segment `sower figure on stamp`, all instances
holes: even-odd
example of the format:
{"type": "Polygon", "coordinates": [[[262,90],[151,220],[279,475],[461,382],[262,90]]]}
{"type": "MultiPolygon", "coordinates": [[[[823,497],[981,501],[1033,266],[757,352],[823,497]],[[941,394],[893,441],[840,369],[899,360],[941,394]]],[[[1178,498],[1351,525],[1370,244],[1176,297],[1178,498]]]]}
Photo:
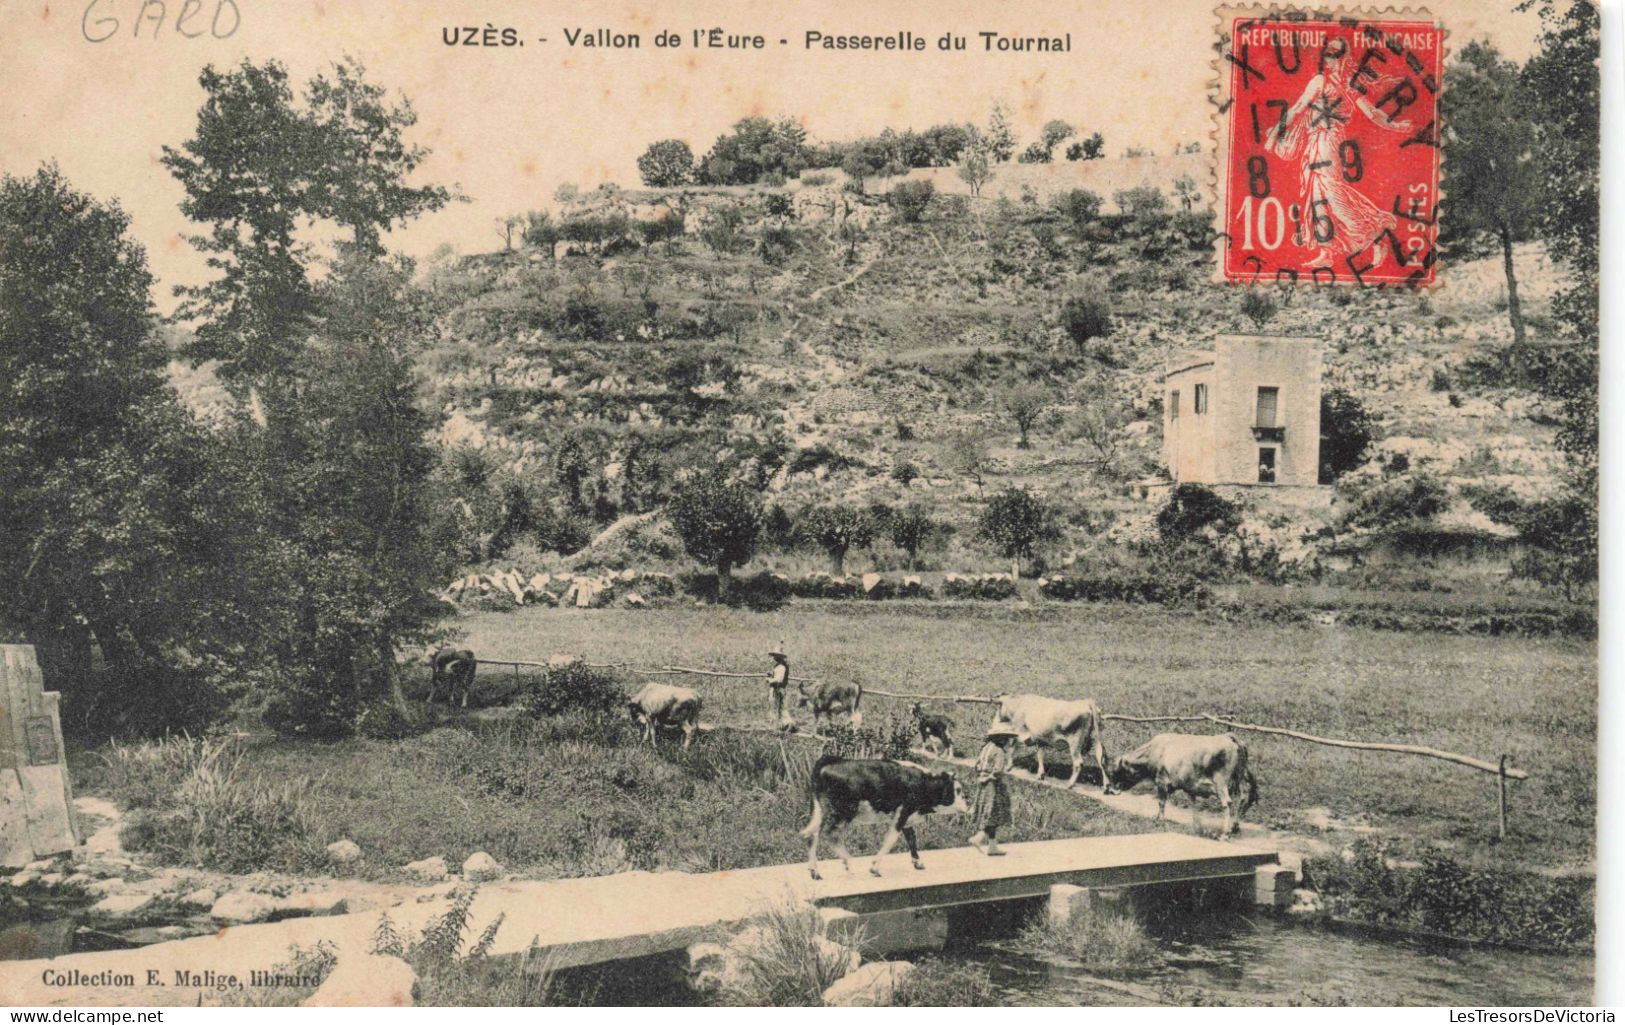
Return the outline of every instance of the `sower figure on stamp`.
{"type": "Polygon", "coordinates": [[[774,726],[782,730],[794,724],[786,712],[785,701],[786,690],[790,678],[787,658],[782,642],[768,652],[774,663],[767,676],[772,712],[772,721],[774,726]]]}
{"type": "Polygon", "coordinates": [[[1005,852],[997,845],[996,836],[998,829],[1012,822],[1007,774],[1012,765],[1010,746],[1017,734],[1009,725],[995,723],[986,734],[986,742],[978,757],[975,769],[977,788],[972,816],[978,830],[968,841],[989,856],[1002,856],[1005,852]]]}

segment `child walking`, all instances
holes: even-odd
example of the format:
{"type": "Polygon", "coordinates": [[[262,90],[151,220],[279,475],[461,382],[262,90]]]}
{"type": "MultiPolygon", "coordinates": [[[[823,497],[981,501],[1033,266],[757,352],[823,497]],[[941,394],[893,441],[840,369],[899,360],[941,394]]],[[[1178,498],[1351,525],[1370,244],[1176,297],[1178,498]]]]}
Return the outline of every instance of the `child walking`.
{"type": "Polygon", "coordinates": [[[1006,776],[1012,764],[1009,748],[1017,733],[1007,725],[996,722],[986,733],[986,742],[977,759],[976,768],[977,791],[972,815],[978,830],[968,841],[989,856],[1001,856],[1005,854],[996,841],[997,830],[1011,822],[1010,798],[1006,776]]]}

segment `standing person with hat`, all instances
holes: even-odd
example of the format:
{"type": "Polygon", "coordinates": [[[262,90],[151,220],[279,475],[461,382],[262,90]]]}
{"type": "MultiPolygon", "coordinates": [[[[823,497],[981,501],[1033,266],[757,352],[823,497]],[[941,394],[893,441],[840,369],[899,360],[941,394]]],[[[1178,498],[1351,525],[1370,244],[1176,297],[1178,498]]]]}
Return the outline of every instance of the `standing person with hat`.
{"type": "Polygon", "coordinates": [[[989,856],[1001,856],[1005,854],[996,841],[996,830],[1012,822],[1010,797],[1006,775],[1012,766],[1010,747],[1017,734],[1008,724],[996,722],[988,729],[985,742],[975,766],[977,787],[972,816],[978,830],[968,841],[989,856]]]}
{"type": "Polygon", "coordinates": [[[773,724],[777,727],[782,728],[791,723],[787,718],[785,707],[786,690],[790,679],[787,657],[782,642],[768,652],[774,663],[769,672],[767,678],[773,715],[773,724]]]}

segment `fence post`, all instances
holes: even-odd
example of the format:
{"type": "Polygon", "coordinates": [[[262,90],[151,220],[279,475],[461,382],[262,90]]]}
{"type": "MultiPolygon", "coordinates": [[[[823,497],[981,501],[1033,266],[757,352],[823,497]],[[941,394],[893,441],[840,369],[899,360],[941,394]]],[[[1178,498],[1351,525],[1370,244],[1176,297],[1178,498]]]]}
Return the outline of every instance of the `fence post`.
{"type": "Polygon", "coordinates": [[[1504,754],[1499,757],[1498,784],[1499,836],[1501,840],[1505,840],[1507,836],[1508,803],[1507,782],[1507,764],[1509,756],[1504,754]]]}

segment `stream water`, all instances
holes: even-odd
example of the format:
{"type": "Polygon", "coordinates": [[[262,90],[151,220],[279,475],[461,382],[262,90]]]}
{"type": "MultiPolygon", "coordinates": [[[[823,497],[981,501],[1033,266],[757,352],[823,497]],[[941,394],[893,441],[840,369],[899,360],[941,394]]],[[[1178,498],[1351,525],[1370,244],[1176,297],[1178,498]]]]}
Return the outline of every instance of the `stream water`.
{"type": "MultiPolygon", "coordinates": [[[[1559,955],[1440,944],[1309,925],[1255,913],[1219,910],[1149,926],[1164,955],[1155,967],[1108,974],[1076,964],[1037,957],[1009,939],[991,939],[982,944],[958,944],[945,957],[987,965],[992,982],[1008,1004],[1033,1006],[1178,1004],[1273,1005],[1310,1004],[1496,1006],[1576,1006],[1593,1002],[1594,960],[1588,955],[1559,955]]],[[[150,929],[122,936],[82,928],[70,912],[42,920],[5,922],[0,914],[0,959],[55,956],[71,952],[132,945],[155,937],[150,929]]],[[[688,1003],[695,998],[685,991],[644,991],[622,995],[621,1002],[688,1003]]]]}
{"type": "Polygon", "coordinates": [[[1263,915],[1216,912],[1172,926],[1152,927],[1165,956],[1157,967],[1103,977],[1103,973],[1031,956],[1006,941],[962,955],[988,964],[992,981],[1014,1005],[1141,1005],[1151,998],[1173,1004],[1273,1005],[1316,1004],[1348,1005],[1557,1006],[1589,1005],[1593,1001],[1594,961],[1589,955],[1558,955],[1440,944],[1302,924],[1263,915]]]}

